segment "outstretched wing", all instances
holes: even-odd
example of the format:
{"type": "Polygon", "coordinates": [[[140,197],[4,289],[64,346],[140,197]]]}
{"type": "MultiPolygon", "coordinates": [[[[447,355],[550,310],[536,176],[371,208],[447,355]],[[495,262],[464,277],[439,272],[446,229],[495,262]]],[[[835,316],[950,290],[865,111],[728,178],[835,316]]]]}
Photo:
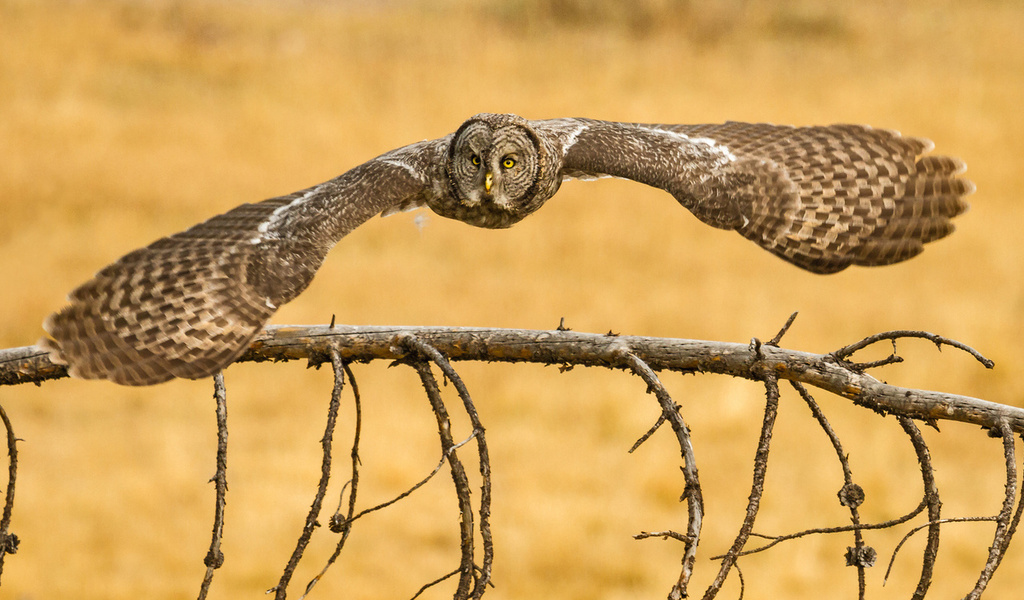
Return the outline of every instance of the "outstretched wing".
{"type": "Polygon", "coordinates": [[[560,119],[535,123],[559,139],[563,152],[563,176],[568,177],[607,175],[628,178],[666,190],[704,222],[717,227],[734,230],[769,251],[802,268],[818,273],[835,273],[851,265],[886,265],[905,260],[921,252],[924,244],[953,232],[951,219],[968,209],[964,198],[975,189],[971,182],[958,176],[967,168],[961,160],[942,156],[921,156],[934,147],[929,140],[901,136],[898,132],[853,125],[799,127],[738,123],[707,125],[652,125],[613,123],[580,119],[560,119]]]}
{"type": "Polygon", "coordinates": [[[199,378],[214,374],[241,355],[272,314],[308,286],[330,248],[343,236],[372,216],[396,206],[416,205],[433,176],[441,141],[419,143],[384,155],[323,184],[289,195],[242,206],[124,256],[68,295],[70,304],[44,321],[44,328],[52,337],[39,341],[55,363],[67,365],[70,375],[92,379],[107,379],[125,385],[149,385],[176,377],[199,378]]]}

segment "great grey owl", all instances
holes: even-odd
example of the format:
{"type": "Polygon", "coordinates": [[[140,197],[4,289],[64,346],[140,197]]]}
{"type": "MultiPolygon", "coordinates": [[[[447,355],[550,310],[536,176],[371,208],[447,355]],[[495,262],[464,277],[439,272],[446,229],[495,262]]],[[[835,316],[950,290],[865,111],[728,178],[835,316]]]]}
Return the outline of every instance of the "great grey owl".
{"type": "Polygon", "coordinates": [[[834,273],[852,265],[887,265],[918,255],[924,244],[952,233],[951,219],[965,211],[974,184],[959,176],[966,166],[955,158],[922,155],[933,147],[928,140],[901,136],[897,132],[852,125],[794,127],[730,122],[711,125],[628,124],[575,118],[530,121],[514,115],[476,114],[451,135],[394,149],[327,182],[291,194],[240,207],[125,255],[69,294],[70,304],[48,318],[43,327],[52,337],[40,341],[54,363],[66,364],[70,375],[132,385],[156,384],[175,377],[200,378],[214,374],[241,355],[274,312],[306,289],[333,244],[371,217],[426,205],[438,214],[481,227],[506,229],[541,207],[566,179],[608,176],[626,178],[663,189],[706,224],[736,232],[783,259],[814,273],[834,273]]]}

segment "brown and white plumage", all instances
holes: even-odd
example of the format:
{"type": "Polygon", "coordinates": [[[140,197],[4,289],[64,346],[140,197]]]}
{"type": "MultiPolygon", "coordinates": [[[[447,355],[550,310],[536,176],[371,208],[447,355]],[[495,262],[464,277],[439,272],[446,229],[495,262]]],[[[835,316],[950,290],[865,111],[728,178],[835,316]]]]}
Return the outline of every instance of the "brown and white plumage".
{"type": "Polygon", "coordinates": [[[306,289],[333,244],[372,216],[420,206],[476,226],[507,228],[544,205],[565,179],[610,176],[627,178],[666,190],[699,219],[715,227],[731,229],[795,265],[816,273],[833,273],[852,265],[886,265],[918,255],[924,244],[953,232],[952,218],[963,212],[974,185],[959,176],[966,167],[958,159],[921,155],[933,148],[929,141],[862,126],[789,127],[763,124],[671,125],[624,124],[583,119],[525,120],[518,116],[482,114],[471,118],[450,136],[400,148],[365,163],[328,182],[289,195],[239,207],[124,256],[68,295],[70,304],[47,319],[43,326],[52,337],[41,340],[54,362],[66,364],[71,375],[133,385],[153,384],[176,377],[199,378],[212,375],[236,359],[277,309],[306,289]]]}

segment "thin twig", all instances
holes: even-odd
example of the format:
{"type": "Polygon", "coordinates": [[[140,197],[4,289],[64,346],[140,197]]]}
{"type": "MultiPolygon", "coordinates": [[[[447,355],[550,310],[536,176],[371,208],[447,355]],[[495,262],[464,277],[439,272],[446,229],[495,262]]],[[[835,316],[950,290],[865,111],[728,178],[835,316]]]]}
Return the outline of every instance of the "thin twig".
{"type": "MultiPolygon", "coordinates": [[[[336,350],[332,354],[332,359],[336,365],[341,363],[353,390],[355,419],[352,448],[350,452],[351,470],[349,500],[347,513],[349,517],[354,514],[359,480],[359,467],[360,463],[359,450],[361,435],[362,414],[361,409],[361,399],[357,382],[353,373],[348,363],[342,363],[339,355],[336,350]]],[[[343,538],[348,536],[348,529],[344,531],[343,538]]]]}
{"type": "Polygon", "coordinates": [[[981,596],[1003,557],[1017,523],[1013,518],[1014,506],[1017,499],[1017,481],[1018,477],[1015,453],[1015,441],[1012,430],[1004,422],[999,429],[1003,442],[1006,471],[1005,496],[1002,508],[996,519],[997,525],[993,541],[989,549],[989,556],[974,588],[971,593],[967,595],[966,599],[975,600],[981,596]]]}
{"type": "Polygon", "coordinates": [[[779,391],[776,377],[771,371],[762,372],[766,393],[766,404],[761,432],[755,457],[753,479],[744,520],[731,548],[722,559],[722,563],[718,574],[703,596],[704,600],[709,600],[715,597],[724,583],[725,579],[742,551],[752,530],[762,496],[771,439],[778,411],[779,391]]]}
{"type": "Polygon", "coordinates": [[[0,415],[5,427],[8,453],[9,459],[8,478],[5,494],[5,501],[2,516],[0,520],[0,575],[3,571],[4,559],[7,554],[16,554],[20,542],[17,535],[9,532],[10,523],[13,511],[18,460],[17,439],[14,433],[12,424],[4,408],[0,404],[0,415]]]}
{"type": "Polygon", "coordinates": [[[656,537],[664,539],[671,538],[686,543],[691,544],[696,541],[692,536],[669,530],[664,531],[650,532],[643,532],[633,535],[634,540],[641,540],[656,537]]]}
{"type": "MultiPolygon", "coordinates": [[[[922,561],[922,572],[912,600],[922,600],[929,589],[937,558],[940,539],[941,502],[932,464],[930,452],[919,429],[911,419],[898,415],[897,420],[911,440],[921,470],[923,487],[923,500],[928,504],[929,533],[922,561]]],[[[894,560],[898,546],[892,555],[894,560]]],[[[888,569],[892,567],[891,561],[888,569]]],[[[887,568],[886,579],[889,571],[887,568]]]]}
{"type": "Polygon", "coordinates": [[[634,452],[650,438],[666,421],[665,413],[661,412],[656,421],[631,447],[627,452],[631,454],[634,452]]]}
{"type": "Polygon", "coordinates": [[[851,370],[862,373],[868,370],[889,365],[903,363],[904,359],[900,356],[893,354],[885,358],[873,361],[865,362],[850,362],[846,363],[851,370]]]}
{"type": "Polygon", "coordinates": [[[441,583],[459,573],[461,569],[458,568],[434,580],[423,585],[409,600],[414,600],[424,593],[428,589],[441,583]]]}
{"type": "Polygon", "coordinates": [[[341,526],[346,527],[355,521],[371,513],[381,510],[390,506],[407,497],[430,481],[443,467],[453,453],[460,448],[474,439],[476,435],[474,432],[461,441],[453,445],[446,454],[444,452],[441,459],[430,473],[410,488],[391,499],[366,509],[361,510],[350,518],[342,522],[341,526]]]}
{"type": "MultiPolygon", "coordinates": [[[[745,549],[737,554],[737,558],[758,553],[765,551],[781,543],[811,535],[846,533],[858,530],[862,531],[888,529],[908,521],[922,512],[927,506],[926,501],[921,501],[917,507],[907,514],[888,521],[878,523],[817,528],[813,528],[785,535],[773,536],[751,532],[749,536],[772,541],[761,546],[751,549],[745,549]]],[[[709,557],[713,560],[721,560],[728,554],[722,554],[709,557]]]]}
{"type": "MultiPolygon", "coordinates": [[[[837,435],[816,401],[804,386],[798,382],[790,381],[791,385],[795,388],[808,406],[819,425],[827,435],[833,447],[843,471],[844,483],[839,494],[841,504],[847,507],[850,511],[852,524],[856,526],[861,524],[858,507],[863,501],[863,489],[853,481],[852,470],[847,456],[837,435]]],[[[866,592],[865,564],[861,561],[854,561],[857,571],[859,596],[860,600],[864,599],[866,592]]],[[[862,556],[865,551],[865,545],[861,529],[857,528],[853,530],[854,540],[854,553],[858,556],[862,556]]]]}
{"type": "MultiPolygon", "coordinates": [[[[1024,514],[1024,487],[1022,487],[1020,491],[1021,495],[1018,499],[1017,508],[1009,527],[1005,535],[1002,551],[1004,557],[1007,552],[1008,552],[1009,546],[1024,514]]],[[[1006,427],[1003,428],[1005,433],[1006,427]]]]}
{"type": "Polygon", "coordinates": [[[224,564],[224,556],[220,548],[223,532],[227,485],[226,479],[227,459],[227,443],[228,439],[227,418],[226,389],[222,371],[214,374],[214,381],[218,438],[216,464],[216,473],[212,480],[215,484],[216,495],[214,520],[212,538],[210,548],[204,560],[207,569],[200,589],[199,600],[205,599],[212,581],[214,571],[224,564]]]}
{"type": "Polygon", "coordinates": [[[661,419],[630,451],[652,434],[663,419],[667,419],[676,435],[684,463],[683,470],[685,486],[683,496],[687,501],[688,519],[681,573],[669,596],[670,600],[676,600],[686,597],[688,584],[693,573],[702,525],[704,510],[703,498],[696,461],[689,430],[679,411],[679,407],[673,400],[655,372],[642,360],[631,352],[622,352],[622,357],[632,371],[646,383],[648,392],[655,395],[661,407],[661,419]]]}
{"type": "MultiPolygon", "coordinates": [[[[902,547],[917,533],[927,528],[931,529],[946,524],[980,522],[995,522],[998,518],[994,516],[987,516],[985,517],[961,517],[941,518],[933,521],[929,521],[915,527],[904,535],[894,549],[883,578],[883,586],[887,581],[897,556],[902,547]]],[[[923,502],[922,507],[926,505],[923,502]]]]}
{"type": "Polygon", "coordinates": [[[906,330],[896,330],[875,334],[867,337],[858,342],[845,346],[831,353],[836,359],[844,360],[855,352],[880,341],[887,340],[894,340],[902,338],[915,338],[926,339],[933,342],[940,350],[943,345],[950,346],[968,353],[981,363],[987,368],[993,368],[995,363],[976,350],[960,342],[938,335],[922,331],[906,330]]]}
{"type": "Polygon", "coordinates": [[[784,335],[785,335],[793,324],[799,313],[795,311],[790,315],[785,323],[778,333],[773,338],[767,342],[767,345],[778,347],[784,335]]]}
{"type": "Polygon", "coordinates": [[[321,439],[322,452],[321,475],[315,496],[295,548],[282,574],[278,584],[274,589],[276,599],[282,600],[286,597],[288,584],[311,538],[314,529],[319,526],[318,519],[329,482],[331,469],[333,437],[340,405],[341,394],[345,383],[344,372],[336,350],[332,354],[332,362],[334,374],[334,382],[329,404],[327,420],[324,433],[321,439]]]}

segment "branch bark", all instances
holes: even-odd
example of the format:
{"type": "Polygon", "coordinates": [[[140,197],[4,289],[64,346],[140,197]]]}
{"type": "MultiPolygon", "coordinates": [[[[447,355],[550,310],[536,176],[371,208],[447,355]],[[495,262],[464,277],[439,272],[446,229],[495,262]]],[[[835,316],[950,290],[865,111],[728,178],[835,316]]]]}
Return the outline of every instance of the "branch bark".
{"type": "MultiPolygon", "coordinates": [[[[336,325],[331,326],[271,326],[259,335],[239,361],[282,361],[304,359],[315,365],[330,361],[331,346],[336,346],[343,361],[398,360],[407,354],[397,339],[409,334],[438,349],[453,361],[465,360],[561,364],[627,369],[626,355],[632,353],[656,370],[715,373],[761,381],[758,371],[770,370],[776,377],[818,387],[881,413],[893,413],[927,421],[952,420],[997,430],[1004,421],[1015,433],[1024,433],[1024,409],[960,395],[899,387],[882,383],[845,360],[847,355],[819,354],[785,349],[766,344],[745,344],[696,340],[583,333],[566,330],[515,330],[507,329],[336,325]]],[[[63,366],[53,364],[37,346],[0,350],[0,386],[39,382],[68,376],[63,366]]],[[[938,338],[931,334],[916,337],[938,338]]]]}

